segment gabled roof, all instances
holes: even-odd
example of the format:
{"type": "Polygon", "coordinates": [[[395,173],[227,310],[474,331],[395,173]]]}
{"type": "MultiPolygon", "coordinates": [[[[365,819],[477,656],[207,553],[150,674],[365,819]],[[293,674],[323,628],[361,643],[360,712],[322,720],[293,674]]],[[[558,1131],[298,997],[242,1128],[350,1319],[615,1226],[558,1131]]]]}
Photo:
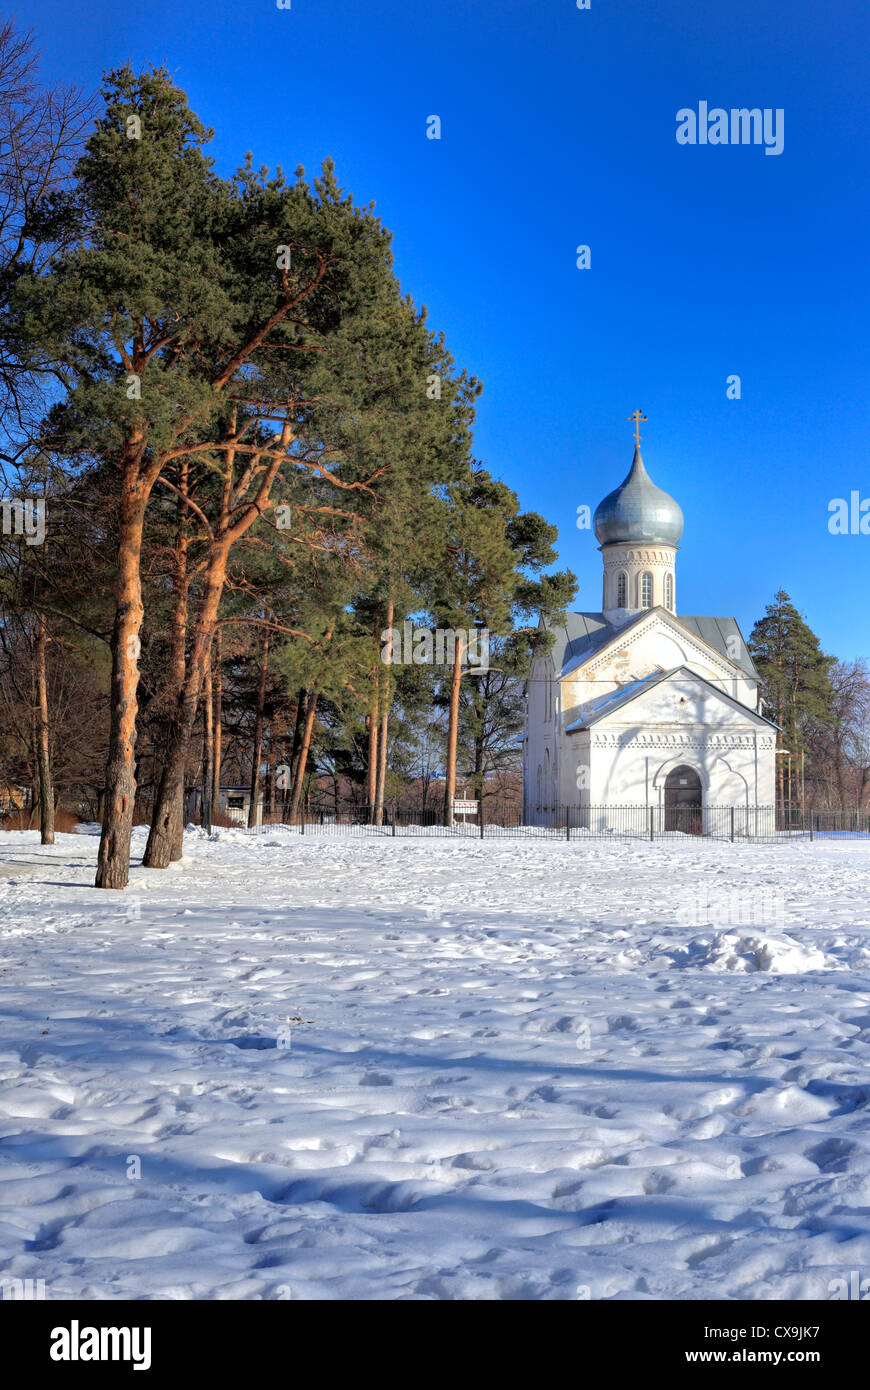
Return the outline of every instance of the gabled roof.
{"type": "Polygon", "coordinates": [[[595,650],[604,645],[621,630],[607,621],[602,613],[568,612],[564,626],[554,629],[554,642],[551,654],[555,667],[564,674],[590,656],[595,650]]]}
{"type": "Polygon", "coordinates": [[[584,703],[582,716],[567,726],[565,732],[570,733],[587,729],[624,706],[629,704],[660,683],[679,675],[684,675],[708,689],[720,699],[748,718],[770,726],[774,729],[778,727],[773,722],[724,692],[717,686],[686,666],[682,665],[666,671],[655,671],[648,676],[584,703]]]}
{"type": "Polygon", "coordinates": [[[565,626],[554,630],[554,642],[551,654],[555,667],[564,677],[583,664],[617,637],[630,631],[639,623],[657,611],[713,649],[730,664],[738,667],[752,680],[758,681],[758,674],[750,656],[738,624],[733,617],[693,616],[676,615],[664,608],[641,611],[623,624],[614,624],[608,621],[603,613],[567,613],[565,626]],[[730,656],[728,642],[733,636],[738,640],[731,645],[737,655],[730,656]]]}
{"type": "Polygon", "coordinates": [[[642,693],[650,689],[682,668],[677,667],[669,671],[657,671],[643,678],[604,694],[584,703],[582,716],[565,728],[567,733],[573,732],[590,727],[594,723],[636,699],[642,693]]]}
{"type": "Polygon", "coordinates": [[[717,651],[733,664],[737,665],[751,678],[757,681],[759,677],[737,622],[733,617],[697,616],[671,615],[676,617],[676,621],[717,651]],[[737,644],[733,644],[738,654],[732,657],[728,653],[728,640],[731,636],[739,639],[737,644]]]}

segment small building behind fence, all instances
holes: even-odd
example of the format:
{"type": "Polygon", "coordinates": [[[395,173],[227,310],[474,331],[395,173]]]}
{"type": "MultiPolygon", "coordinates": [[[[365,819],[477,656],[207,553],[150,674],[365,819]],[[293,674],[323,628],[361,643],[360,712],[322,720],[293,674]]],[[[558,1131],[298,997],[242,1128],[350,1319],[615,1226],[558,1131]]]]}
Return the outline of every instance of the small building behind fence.
{"type": "MultiPolygon", "coordinates": [[[[217,813],[233,824],[247,827],[251,800],[250,787],[232,786],[222,786],[219,790],[216,807],[217,813]]],[[[193,788],[188,795],[187,819],[192,821],[201,819],[202,797],[201,788],[193,788]]],[[[261,794],[257,800],[254,825],[262,825],[263,813],[263,798],[261,794]]]]}

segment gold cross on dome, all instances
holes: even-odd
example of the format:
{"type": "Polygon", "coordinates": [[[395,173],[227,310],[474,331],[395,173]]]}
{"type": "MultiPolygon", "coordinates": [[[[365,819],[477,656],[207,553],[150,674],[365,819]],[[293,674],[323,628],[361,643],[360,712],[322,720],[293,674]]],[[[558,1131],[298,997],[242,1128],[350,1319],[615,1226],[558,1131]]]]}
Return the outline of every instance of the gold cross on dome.
{"type": "Polygon", "coordinates": [[[635,437],[636,443],[639,447],[641,436],[639,432],[639,424],[646,421],[648,417],[642,414],[640,410],[636,410],[632,416],[628,417],[629,422],[634,422],[635,426],[635,437]]]}

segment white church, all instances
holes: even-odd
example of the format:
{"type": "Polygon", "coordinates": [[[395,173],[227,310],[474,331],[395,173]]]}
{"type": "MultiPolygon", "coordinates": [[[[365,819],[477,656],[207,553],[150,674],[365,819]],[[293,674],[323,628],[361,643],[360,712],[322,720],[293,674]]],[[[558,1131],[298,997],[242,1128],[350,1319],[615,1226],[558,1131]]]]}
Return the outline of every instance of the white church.
{"type": "MultiPolygon", "coordinates": [[[[753,808],[774,806],[776,726],[763,714],[759,678],[735,618],[677,615],[676,559],[684,523],[680,505],[649,478],[640,452],[639,412],[635,412],[635,457],[626,479],[597,506],[592,523],[603,559],[603,611],[568,613],[566,626],[555,631],[551,652],[534,661],[528,682],[523,757],[524,818],[528,824],[546,820],[561,808],[658,807],[665,828],[701,829],[703,807],[753,808]]],[[[602,811],[588,810],[579,823],[590,824],[602,811]]]]}

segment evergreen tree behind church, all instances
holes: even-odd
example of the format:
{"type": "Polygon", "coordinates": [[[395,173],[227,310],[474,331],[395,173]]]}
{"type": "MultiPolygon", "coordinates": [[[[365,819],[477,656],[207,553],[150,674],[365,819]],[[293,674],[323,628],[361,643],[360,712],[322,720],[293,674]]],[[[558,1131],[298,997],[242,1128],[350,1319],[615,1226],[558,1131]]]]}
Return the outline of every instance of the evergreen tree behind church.
{"type": "Polygon", "coordinates": [[[777,758],[777,797],[779,805],[790,805],[799,800],[801,756],[807,751],[809,729],[830,722],[833,696],[829,673],[834,658],[821,653],[818,639],[792,603],[788,594],[781,589],[754,627],[749,640],[749,649],[762,681],[762,694],[766,704],[766,713],[780,728],[776,745],[783,755],[777,758]]]}

